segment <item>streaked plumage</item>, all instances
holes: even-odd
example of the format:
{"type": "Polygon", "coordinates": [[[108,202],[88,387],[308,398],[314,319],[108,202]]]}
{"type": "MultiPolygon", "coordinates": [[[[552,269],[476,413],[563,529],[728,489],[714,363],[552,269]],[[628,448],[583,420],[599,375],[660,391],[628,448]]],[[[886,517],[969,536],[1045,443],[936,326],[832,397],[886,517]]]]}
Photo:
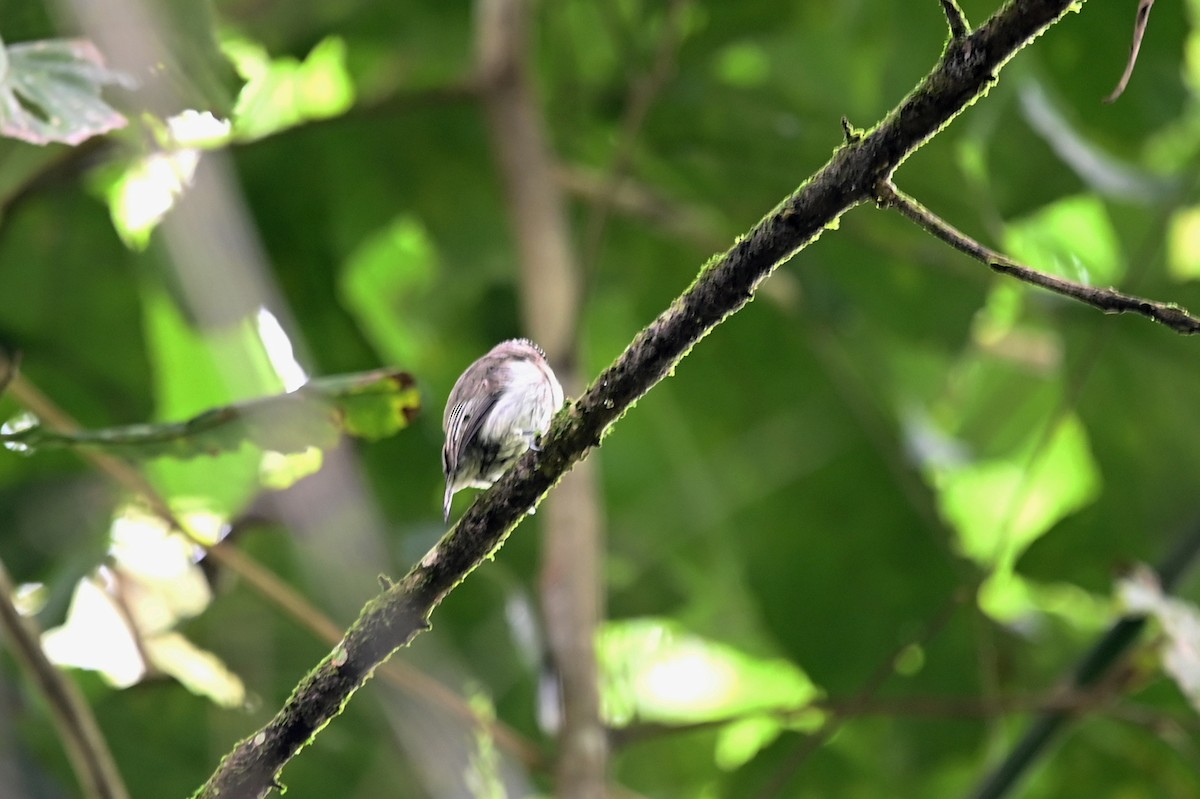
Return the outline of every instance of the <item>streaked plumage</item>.
{"type": "Polygon", "coordinates": [[[445,476],[444,518],[448,520],[453,494],[465,487],[487,488],[525,451],[536,444],[536,440],[549,429],[550,421],[564,402],[563,390],[540,348],[527,339],[513,339],[501,343],[469,366],[456,382],[448,398],[443,423],[446,440],[443,450],[443,468],[445,476]]]}

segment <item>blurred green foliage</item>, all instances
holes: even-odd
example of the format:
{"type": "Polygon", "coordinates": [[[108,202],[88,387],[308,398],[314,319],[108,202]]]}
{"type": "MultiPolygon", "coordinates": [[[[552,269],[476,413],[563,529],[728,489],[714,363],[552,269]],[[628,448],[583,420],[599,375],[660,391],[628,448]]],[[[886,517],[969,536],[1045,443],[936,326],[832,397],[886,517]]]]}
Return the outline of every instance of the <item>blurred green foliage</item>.
{"type": "MultiPolygon", "coordinates": [[[[994,275],[890,213],[861,206],[764,284],[757,301],[717,329],[619,423],[600,451],[609,625],[601,640],[685,640],[742,682],[747,701],[665,719],[627,696],[622,724],[748,715],[737,723],[632,737],[614,753],[613,779],[648,797],[752,797],[791,767],[812,725],[784,713],[808,697],[853,698],[898,651],[905,654],[878,690],[879,711],[854,715],[783,784],[784,797],[963,796],[1022,730],[1025,713],[939,712],[948,702],[1044,697],[1116,611],[1112,581],[1130,562],[1155,561],[1196,521],[1200,464],[1200,380],[1195,343],[1139,318],[1111,317],[994,275]]],[[[240,115],[226,151],[303,367],[315,376],[397,367],[418,377],[423,412],[402,435],[339,447],[332,459],[355,458],[364,503],[332,500],[319,476],[264,494],[257,457],[149,464],[153,482],[176,506],[200,505],[229,519],[293,499],[305,513],[242,529],[231,540],[344,625],[378,588],[377,574],[401,575],[441,535],[440,407],[458,372],[498,340],[521,334],[515,246],[481,108],[462,88],[474,65],[469,3],[216,1],[200,27],[182,2],[156,4],[182,36],[174,65],[207,64],[177,86],[184,106],[240,115]],[[213,44],[223,42],[252,89],[233,104],[241,83],[213,44]]],[[[1103,106],[1127,55],[1135,4],[1086,3],[1021,53],[987,95],[902,166],[896,183],[966,233],[1044,270],[1198,308],[1199,3],[1158,3],[1130,88],[1116,104],[1103,106]]],[[[592,268],[580,324],[581,372],[593,377],[691,281],[718,241],[731,242],[828,159],[841,140],[840,117],[869,128],[934,65],[947,34],[938,2],[696,2],[686,3],[676,61],[630,151],[629,178],[673,206],[712,221],[705,237],[684,238],[650,218],[614,210],[592,268]]],[[[246,323],[218,325],[191,315],[160,229],[142,250],[124,247],[94,182],[145,155],[145,138],[130,130],[77,150],[0,140],[0,344],[22,351],[24,375],[87,428],[177,419],[280,389],[246,323]]],[[[117,691],[89,675],[81,677],[134,796],[184,796],[202,782],[233,743],[269,718],[328,647],[236,576],[214,569],[214,604],[182,629],[242,677],[252,698],[243,710],[221,709],[164,679],[117,691]]],[[[283,773],[291,797],[460,796],[472,757],[515,796],[552,789],[552,769],[526,771],[440,703],[374,679],[283,773]]],[[[665,4],[639,0],[560,0],[535,5],[535,74],[556,153],[564,165],[605,174],[619,148],[631,90],[650,70],[669,15],[665,4]]],[[[542,659],[536,631],[540,516],[534,516],[434,614],[434,628],[397,656],[461,694],[489,696],[499,720],[549,751],[552,738],[536,722],[542,659]]],[[[1195,713],[1147,652],[1135,660],[1127,697],[1088,715],[1038,767],[1022,797],[1186,797],[1200,794],[1195,713]]],[[[60,624],[73,583],[102,559],[110,519],[129,499],[69,451],[0,455],[0,552],[15,580],[50,588],[39,623],[60,624]]],[[[76,789],[31,682],[0,652],[0,756],[1,794],[70,797],[76,789]]],[[[47,14],[0,5],[6,42],[58,35],[47,14]]],[[[594,201],[576,194],[570,208],[580,248],[594,201]]],[[[961,0],[976,25],[999,6],[998,0],[961,0]]],[[[11,394],[0,399],[3,420],[21,410],[11,394]]]]}

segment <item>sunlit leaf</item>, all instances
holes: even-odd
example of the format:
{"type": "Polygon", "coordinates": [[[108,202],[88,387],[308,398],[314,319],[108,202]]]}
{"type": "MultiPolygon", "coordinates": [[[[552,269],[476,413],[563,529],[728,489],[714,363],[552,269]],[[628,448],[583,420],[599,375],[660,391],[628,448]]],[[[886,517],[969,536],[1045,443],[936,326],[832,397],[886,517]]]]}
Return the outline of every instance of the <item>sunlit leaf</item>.
{"type": "Polygon", "coordinates": [[[1031,433],[1026,446],[1012,453],[1010,457],[978,461],[941,471],[936,481],[940,508],[959,534],[962,551],[981,564],[995,565],[1012,562],[1016,555],[1059,520],[1093,500],[1100,488],[1100,480],[1088,446],[1086,432],[1077,417],[1069,416],[1060,423],[1045,445],[1039,447],[1037,433],[1031,433]]]}
{"type": "Polygon", "coordinates": [[[775,709],[793,710],[818,697],[821,693],[796,665],[785,660],[759,658],[722,643],[687,632],[677,622],[667,619],[639,619],[611,622],[599,633],[599,656],[604,667],[606,711],[614,724],[623,725],[635,720],[673,722],[708,721],[775,709]]]}
{"type": "Polygon", "coordinates": [[[148,154],[137,157],[114,179],[103,188],[114,224],[126,245],[136,249],[144,249],[149,242],[150,234],[191,183],[200,160],[202,150],[223,145],[229,138],[230,122],[216,118],[211,114],[190,110],[167,119],[156,149],[148,154]]]}
{"type": "MultiPolygon", "coordinates": [[[[152,364],[154,415],[146,422],[172,422],[193,417],[208,408],[221,407],[237,401],[283,393],[288,387],[271,366],[265,343],[253,320],[247,318],[236,324],[200,329],[185,316],[175,298],[162,286],[145,280],[140,288],[142,318],[147,351],[152,364]]],[[[158,490],[170,498],[201,497],[206,508],[226,515],[240,507],[258,487],[261,452],[252,447],[242,447],[202,460],[156,459],[145,465],[146,472],[158,490]]]]}
{"type": "Polygon", "coordinates": [[[324,458],[321,448],[311,446],[300,452],[288,453],[265,451],[260,462],[259,481],[264,487],[277,490],[285,489],[304,477],[316,473],[322,466],[324,458]]]}
{"type": "Polygon", "coordinates": [[[246,696],[244,684],[217,656],[198,647],[174,629],[181,621],[200,615],[213,599],[209,585],[196,560],[196,544],[168,527],[162,519],[130,507],[115,518],[111,529],[110,562],[76,583],[65,623],[44,633],[43,644],[50,659],[57,663],[95,671],[115,687],[129,687],[151,674],[169,674],[191,691],[229,708],[242,705],[246,696]]]}
{"type": "Polygon", "coordinates": [[[1009,225],[1006,240],[1007,253],[1015,259],[1032,267],[1090,285],[1104,286],[1118,282],[1125,270],[1116,235],[1102,201],[1093,196],[1076,196],[1059,201],[1029,217],[1009,225]]]}
{"type": "Polygon", "coordinates": [[[1075,629],[1098,633],[1111,622],[1110,608],[1104,598],[1093,595],[1074,585],[1066,583],[1043,584],[1017,573],[1011,564],[1001,564],[986,579],[979,589],[978,602],[980,608],[992,618],[1010,623],[1028,623],[1035,617],[1054,616],[1075,629]]]}
{"type": "Polygon", "coordinates": [[[342,114],[352,106],[355,98],[354,85],[346,67],[346,44],[340,37],[327,37],[317,44],[302,63],[292,58],[272,59],[263,47],[249,40],[232,38],[222,42],[222,48],[246,81],[234,109],[234,135],[241,140],[258,139],[310,120],[326,118],[342,114]]]}
{"type": "Polygon", "coordinates": [[[1195,280],[1200,278],[1200,206],[1194,206],[1180,211],[1173,215],[1168,235],[1168,246],[1167,261],[1170,274],[1180,280],[1195,280]]]}
{"type": "Polygon", "coordinates": [[[776,739],[785,727],[778,719],[767,716],[758,716],[735,721],[724,728],[720,733],[715,753],[715,761],[720,768],[731,771],[747,763],[763,748],[776,739]]]}
{"type": "Polygon", "coordinates": [[[434,243],[421,223],[411,216],[401,216],[357,248],[341,271],[340,284],[343,301],[362,326],[383,359],[389,362],[416,364],[423,349],[421,343],[430,335],[414,321],[420,316],[404,312],[410,307],[423,301],[436,276],[438,261],[434,243]]]}
{"type": "Polygon", "coordinates": [[[420,409],[419,393],[411,376],[401,370],[379,370],[371,372],[317,379],[291,393],[243,402],[210,410],[180,423],[146,424],[64,434],[39,425],[0,435],[0,444],[32,450],[57,447],[89,447],[136,458],[174,457],[185,458],[235,451],[247,442],[263,449],[287,453],[303,452],[310,446],[331,447],[342,433],[374,441],[404,429],[420,409]]]}
{"type": "Polygon", "coordinates": [[[80,39],[54,39],[3,46],[0,42],[0,134],[41,145],[58,142],[75,145],[89,138],[124,126],[127,120],[100,97],[104,85],[131,83],[127,77],[105,67],[103,57],[91,42],[80,39]]]}

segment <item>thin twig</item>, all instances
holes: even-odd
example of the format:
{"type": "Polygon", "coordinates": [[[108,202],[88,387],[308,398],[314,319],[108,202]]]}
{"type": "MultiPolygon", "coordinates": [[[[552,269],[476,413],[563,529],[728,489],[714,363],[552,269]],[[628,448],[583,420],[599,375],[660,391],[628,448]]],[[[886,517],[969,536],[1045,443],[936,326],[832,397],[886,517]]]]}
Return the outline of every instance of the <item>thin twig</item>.
{"type": "Polygon", "coordinates": [[[840,120],[840,122],[843,132],[843,139],[846,144],[853,145],[861,141],[864,135],[864,131],[853,126],[847,116],[843,115],[840,120]]]}
{"type": "Polygon", "coordinates": [[[608,202],[612,210],[655,226],[664,233],[682,240],[707,254],[727,246],[734,234],[725,231],[725,225],[706,209],[686,204],[669,197],[650,186],[627,177],[610,190],[610,182],[601,172],[576,165],[560,164],[555,169],[555,177],[564,190],[589,203],[608,202]]]}
{"type": "Polygon", "coordinates": [[[1048,696],[955,697],[921,696],[864,699],[860,697],[815,699],[800,706],[785,708],[756,709],[724,717],[689,723],[643,723],[609,730],[614,748],[624,748],[664,737],[714,729],[746,720],[767,717],[788,724],[817,712],[832,713],[844,719],[872,717],[935,719],[969,719],[1001,717],[1034,713],[1070,713],[1077,716],[1098,711],[1116,720],[1143,728],[1159,735],[1167,727],[1182,731],[1200,732],[1200,720],[1190,713],[1171,714],[1133,703],[1109,705],[1112,693],[1101,690],[1074,691],[1054,691],[1048,696]]]}
{"type": "Polygon", "coordinates": [[[1079,301],[1110,314],[1131,313],[1145,317],[1185,335],[1200,334],[1200,320],[1178,305],[1154,301],[1123,293],[1111,288],[1099,288],[1087,286],[1039,271],[1017,263],[981,244],[955,228],[927,209],[914,199],[900,191],[890,180],[880,181],[876,189],[876,200],[880,207],[896,209],[903,215],[945,243],[980,261],[995,271],[1079,301]]]}
{"type": "Polygon", "coordinates": [[[1126,88],[1131,77],[1137,60],[1148,21],[1148,17],[1155,0],[1140,0],[1136,13],[1134,33],[1129,55],[1122,75],[1112,93],[1104,99],[1104,103],[1112,103],[1119,98],[1126,88]]]}
{"type": "MultiPolygon", "coordinates": [[[[152,512],[170,528],[204,549],[209,558],[241,579],[258,594],[328,644],[335,645],[342,639],[342,630],[335,622],[272,572],[239,550],[223,543],[210,544],[202,540],[179,519],[159,492],[142,474],[126,462],[100,451],[76,448],[76,453],[119,485],[146,502],[152,512]]],[[[385,663],[379,672],[385,680],[411,695],[440,705],[470,724],[477,725],[485,723],[464,699],[435,679],[402,661],[385,663]]],[[[49,427],[62,432],[78,431],[80,425],[23,375],[17,374],[10,381],[13,398],[49,427]]],[[[492,720],[488,727],[497,744],[531,767],[539,764],[543,758],[538,747],[503,722],[492,720]]],[[[10,362],[0,355],[0,366],[10,362]]]]}
{"type": "Polygon", "coordinates": [[[864,714],[864,709],[872,704],[876,695],[883,685],[895,672],[897,664],[906,650],[913,646],[925,646],[944,630],[968,596],[967,591],[959,590],[948,600],[935,617],[927,622],[917,636],[898,647],[882,662],[868,678],[856,696],[842,702],[840,706],[831,706],[826,709],[829,714],[821,727],[804,739],[793,754],[783,764],[770,781],[757,795],[761,799],[768,799],[782,795],[787,785],[806,760],[833,736],[847,719],[864,714]]]}
{"type": "Polygon", "coordinates": [[[128,799],[129,795],[99,725],[75,684],[49,660],[40,644],[39,633],[34,629],[31,621],[22,617],[13,603],[15,588],[2,561],[0,561],[0,624],[12,644],[12,651],[45,699],[55,726],[84,795],[90,799],[128,799]]]}
{"type": "Polygon", "coordinates": [[[583,248],[583,270],[586,275],[593,275],[599,263],[605,229],[616,194],[620,189],[630,166],[638,138],[655,100],[671,76],[682,39],[683,19],[689,0],[670,0],[651,66],[648,72],[633,83],[604,189],[592,208],[585,228],[583,248]]]}
{"type": "Polygon", "coordinates": [[[16,377],[19,372],[21,357],[21,352],[17,352],[7,358],[0,354],[0,389],[0,398],[8,389],[10,384],[16,377]]]}
{"type": "Polygon", "coordinates": [[[942,8],[946,16],[952,39],[956,41],[964,39],[970,31],[970,27],[963,12],[955,0],[940,0],[942,8]]]}

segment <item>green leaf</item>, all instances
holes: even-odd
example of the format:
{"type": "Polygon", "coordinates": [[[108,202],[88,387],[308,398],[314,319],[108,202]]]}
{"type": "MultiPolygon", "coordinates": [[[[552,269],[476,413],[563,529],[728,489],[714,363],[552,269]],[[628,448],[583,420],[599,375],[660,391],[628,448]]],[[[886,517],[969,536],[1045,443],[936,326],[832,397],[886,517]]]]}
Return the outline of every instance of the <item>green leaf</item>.
{"type": "Polygon", "coordinates": [[[341,38],[330,36],[320,41],[303,62],[290,58],[271,59],[264,47],[245,39],[231,38],[222,43],[222,48],[247,82],[239,95],[233,114],[235,136],[243,140],[259,139],[310,120],[339,116],[353,105],[355,97],[354,85],[346,67],[346,44],[341,38]]]}
{"type": "Polygon", "coordinates": [[[402,215],[357,248],[347,261],[340,278],[340,291],[347,308],[356,318],[382,358],[389,363],[417,364],[423,351],[421,344],[431,335],[419,322],[419,315],[405,312],[424,301],[437,275],[438,257],[435,245],[423,225],[412,216],[402,215]]]}
{"type": "Polygon", "coordinates": [[[599,634],[598,654],[604,669],[605,714],[619,727],[632,721],[695,722],[718,720],[755,712],[797,709],[821,695],[819,690],[797,665],[780,658],[761,658],[688,632],[674,620],[648,618],[611,622],[599,634]]]}
{"type": "Polygon", "coordinates": [[[1035,268],[1089,285],[1110,285],[1120,280],[1125,268],[1116,233],[1102,201],[1093,195],[1065,198],[1008,227],[1006,238],[1007,251],[1015,259],[1035,268]]]}
{"type": "Polygon", "coordinates": [[[978,461],[946,469],[937,477],[938,500],[943,513],[958,531],[963,552],[979,563],[991,565],[1011,564],[1021,551],[1065,516],[1087,505],[1098,495],[1100,478],[1089,449],[1085,430],[1076,416],[1070,415],[1059,424],[1046,445],[1038,448],[1039,436],[1035,430],[1019,449],[1006,457],[978,461]]]}
{"type": "Polygon", "coordinates": [[[0,41],[0,134],[41,145],[56,142],[76,145],[92,137],[124,126],[127,120],[100,97],[101,87],[110,84],[130,84],[128,77],[105,67],[103,57],[90,41],[79,39],[54,39],[12,45],[5,48],[0,41]]]}
{"type": "Polygon", "coordinates": [[[421,408],[413,377],[404,371],[385,370],[317,379],[290,393],[247,401],[209,410],[181,423],[146,424],[72,433],[59,433],[37,424],[0,433],[0,442],[10,449],[34,450],[57,447],[90,447],[133,458],[175,457],[184,458],[235,451],[248,442],[262,449],[286,453],[299,453],[311,446],[332,447],[341,432],[374,441],[402,431],[421,408]]]}

